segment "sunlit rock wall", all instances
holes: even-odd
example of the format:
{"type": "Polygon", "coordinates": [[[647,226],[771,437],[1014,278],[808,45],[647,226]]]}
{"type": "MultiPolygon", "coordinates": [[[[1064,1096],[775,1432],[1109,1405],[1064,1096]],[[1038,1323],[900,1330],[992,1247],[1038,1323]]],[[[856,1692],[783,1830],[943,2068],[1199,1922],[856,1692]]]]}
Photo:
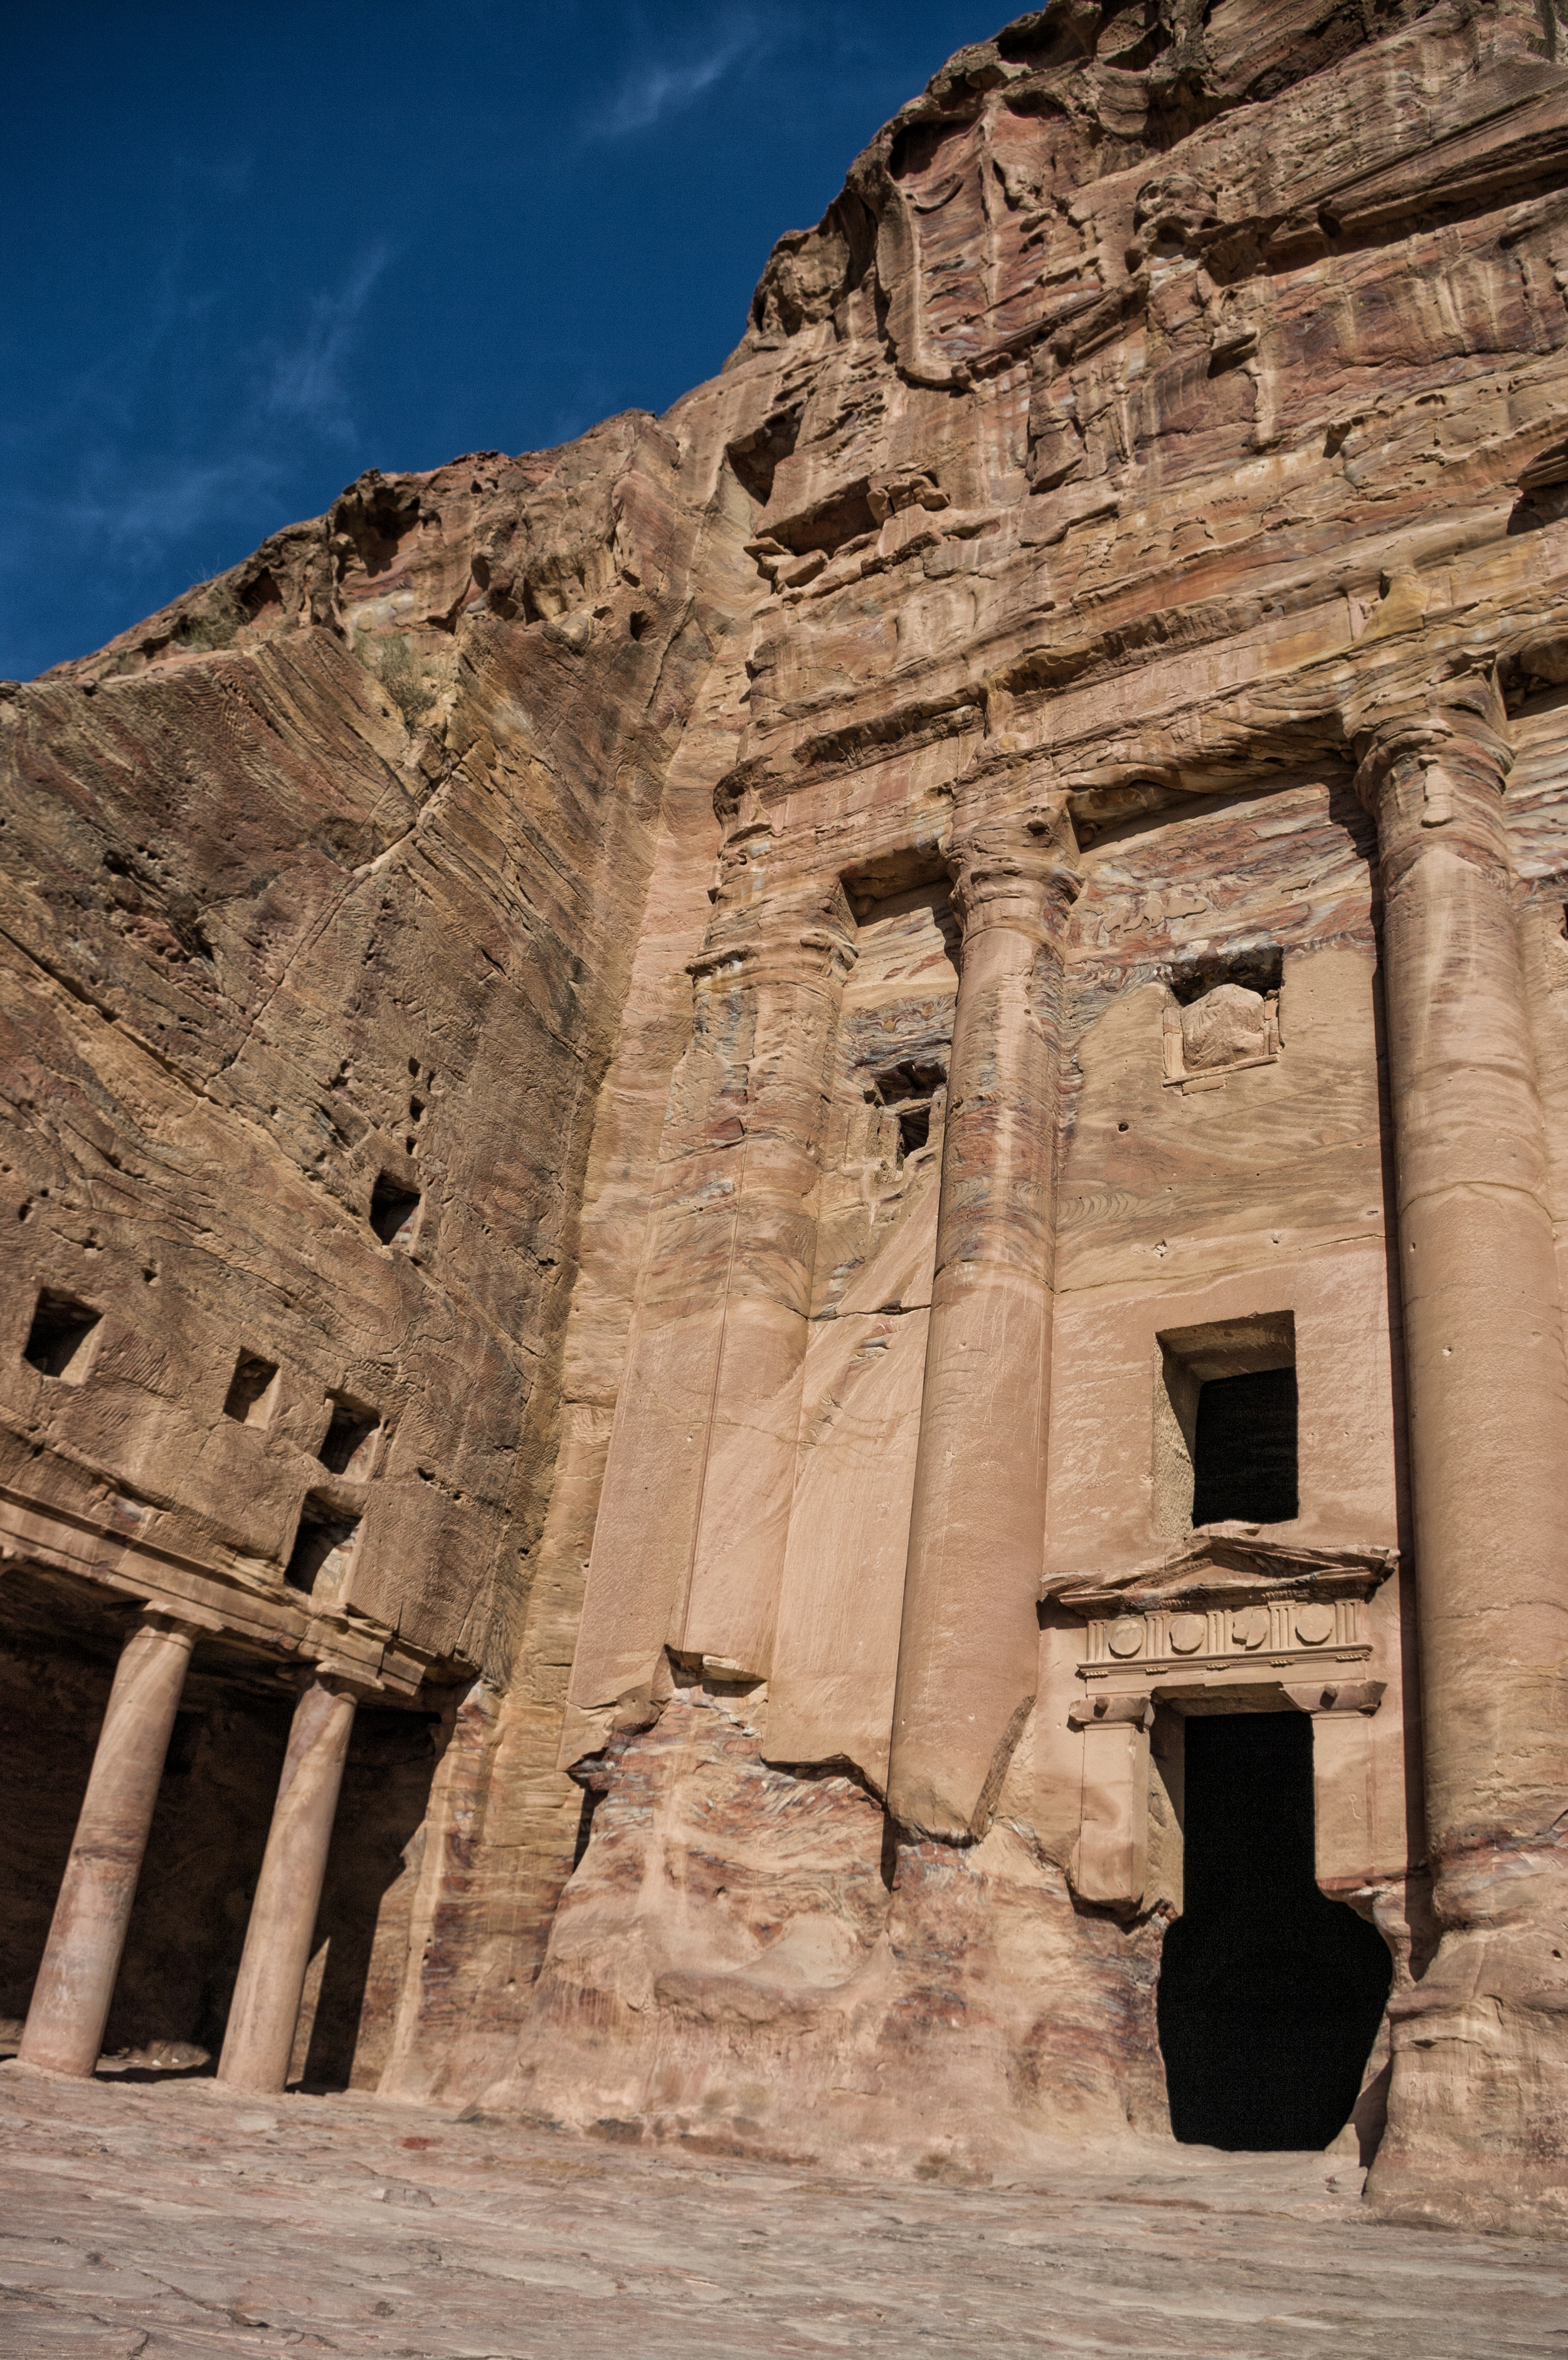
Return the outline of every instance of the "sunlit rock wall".
{"type": "Polygon", "coordinates": [[[388,2091],[744,2151],[981,2174],[1080,2144],[1170,2136],[1157,2017],[1161,1941],[1183,1907],[1183,1731],[1192,1712],[1310,1716],[1316,1886],[1386,1938],[1394,1994],[1345,2133],[1386,2210],[1489,2223],[1563,2218],[1564,1544],[1555,1536],[1568,1436],[1554,1242],[1568,1131],[1561,705],[1568,675],[1568,80],[1552,0],[1063,4],[959,53],[865,150],[821,225],[780,240],[727,369],[661,419],[620,418],[562,451],[378,478],[94,657],[5,695],[14,1268],[4,1366],[8,1545],[59,1592],[62,1650],[89,1594],[199,1611],[214,1677],[259,1699],[326,1657],[430,1727],[430,1808],[380,1905],[354,2071],[388,2091]],[[1202,1386],[1289,1369],[1297,1389],[1294,1513],[1192,1520],[1202,1386]],[[98,1322],[63,1375],[25,1358],[41,1295],[98,1322]]]}

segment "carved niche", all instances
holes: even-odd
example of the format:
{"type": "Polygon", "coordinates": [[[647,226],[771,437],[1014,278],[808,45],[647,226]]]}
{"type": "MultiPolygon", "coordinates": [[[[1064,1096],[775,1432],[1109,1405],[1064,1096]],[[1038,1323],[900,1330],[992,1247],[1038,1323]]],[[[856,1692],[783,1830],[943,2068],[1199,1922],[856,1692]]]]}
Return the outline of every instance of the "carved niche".
{"type": "Polygon", "coordinates": [[[1276,1062],[1279,1053],[1278,991],[1259,992],[1236,982],[1223,982],[1186,1004],[1168,995],[1163,1012],[1164,1084],[1182,1087],[1185,1092],[1221,1087],[1229,1072],[1276,1062]]]}

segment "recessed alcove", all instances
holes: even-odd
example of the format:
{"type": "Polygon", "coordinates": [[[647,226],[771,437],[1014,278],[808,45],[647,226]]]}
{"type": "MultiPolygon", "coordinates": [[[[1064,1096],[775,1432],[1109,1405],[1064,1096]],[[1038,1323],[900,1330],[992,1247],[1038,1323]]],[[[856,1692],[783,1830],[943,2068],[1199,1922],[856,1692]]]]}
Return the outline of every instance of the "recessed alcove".
{"type": "Polygon", "coordinates": [[[23,1352],[24,1359],[40,1373],[72,1383],[80,1382],[85,1374],[91,1356],[91,1340],[102,1319],[101,1312],[61,1291],[44,1289],[38,1296],[23,1352]]]}
{"type": "Polygon", "coordinates": [[[893,1114],[897,1121],[900,1161],[926,1147],[929,1141],[933,1106],[938,1093],[946,1087],[946,1064],[939,1059],[909,1058],[872,1075],[868,1087],[875,1101],[893,1114]]]}
{"type": "Polygon", "coordinates": [[[803,407],[798,403],[774,411],[761,425],[728,446],[725,455],[743,489],[761,509],[766,506],[772,495],[775,473],[780,463],[795,453],[803,407]]]}
{"type": "Polygon", "coordinates": [[[338,1598],[347,1578],[358,1533],[359,1519],[336,1513],[330,1502],[308,1494],[284,1576],[288,1585],[327,1603],[338,1598]]]}
{"type": "Polygon", "coordinates": [[[1283,979],[1283,950],[1278,945],[1258,944],[1210,950],[1179,957],[1171,966],[1166,978],[1173,997],[1183,1006],[1190,1005],[1222,985],[1232,985],[1263,995],[1280,991],[1283,979]]]}
{"type": "Polygon", "coordinates": [[[258,1355],[242,1354],[236,1362],[225,1399],[224,1413],[227,1418],[251,1426],[263,1426],[269,1424],[276,1398],[278,1365],[258,1355]]]}
{"type": "Polygon", "coordinates": [[[1174,2135],[1179,2141],[1232,2149],[1321,2149],[1336,2136],[1353,2111],[1392,1980],[1390,1953],[1372,1925],[1319,1891],[1314,1875],[1313,1721],[1305,1714],[1241,1711],[1188,1715],[1183,1780],[1183,1913],[1165,1936],[1157,2012],[1174,2135]]]}
{"type": "Polygon", "coordinates": [[[373,1185],[369,1212],[370,1224],[378,1239],[385,1244],[405,1244],[411,1242],[422,1200],[421,1194],[382,1173],[373,1185]]]}
{"type": "Polygon", "coordinates": [[[1201,1524],[1233,1519],[1266,1525],[1291,1521],[1299,1513],[1298,1463],[1298,1408],[1294,1315],[1286,1311],[1163,1332],[1157,1338],[1155,1376],[1153,1502],[1156,1530],[1173,1538],[1201,1524]]]}
{"type": "Polygon", "coordinates": [[[333,1396],[331,1419],[317,1455],[322,1464],[332,1472],[358,1479],[368,1475],[380,1424],[379,1415],[375,1409],[346,1395],[333,1396]]]}

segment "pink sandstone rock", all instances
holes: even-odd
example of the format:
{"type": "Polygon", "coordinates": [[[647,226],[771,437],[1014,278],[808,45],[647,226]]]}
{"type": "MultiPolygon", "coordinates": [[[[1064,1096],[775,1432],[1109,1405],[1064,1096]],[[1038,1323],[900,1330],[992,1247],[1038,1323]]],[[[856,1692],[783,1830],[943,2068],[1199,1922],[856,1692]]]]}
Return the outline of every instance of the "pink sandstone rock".
{"type": "Polygon", "coordinates": [[[0,1353],[1,1727],[15,1821],[0,1999],[41,2060],[241,2055],[246,2085],[330,2087],[733,2155],[921,2175],[1044,2174],[1198,2146],[1333,2147],[1387,2220],[1568,2228],[1568,1400],[1558,1243],[1567,1192],[1568,36],[1550,4],[1056,0],[956,56],[860,157],[821,224],[779,241],[727,368],[658,420],[631,413],[557,451],[359,481],[332,508],[91,657],[4,694],[7,1219],[15,1223],[0,1353]],[[106,1733],[94,1775],[137,1899],[79,1907],[96,1802],[74,1833],[115,1664],[143,1610],[195,1637],[156,1802],[106,1733]],[[314,1928],[331,1778],[294,1827],[284,1743],[302,1691],[354,1728],[314,1928]],[[77,2003],[38,1966],[91,1955],[77,2003]]]}

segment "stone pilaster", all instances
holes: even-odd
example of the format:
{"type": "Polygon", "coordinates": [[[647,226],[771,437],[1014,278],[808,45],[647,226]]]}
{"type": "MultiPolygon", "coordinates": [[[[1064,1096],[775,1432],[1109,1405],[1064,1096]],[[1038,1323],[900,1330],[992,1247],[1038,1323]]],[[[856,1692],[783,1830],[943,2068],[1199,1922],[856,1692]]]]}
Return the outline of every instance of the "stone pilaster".
{"type": "Polygon", "coordinates": [[[1568,1388],[1546,1150],[1501,801],[1510,757],[1495,686],[1479,675],[1443,686],[1424,705],[1365,717],[1356,786],[1377,825],[1383,906],[1382,936],[1420,1650],[1428,1833],[1442,1947],[1422,1982],[1392,2003],[1395,2066],[1389,2123],[1370,2193],[1402,2209],[1426,2210],[1423,2189],[1462,2171],[1474,2196],[1488,2180],[1501,2211],[1568,2167],[1568,1388]]]}
{"type": "Polygon", "coordinates": [[[1050,1335],[1055,1044],[1041,1009],[1053,1007],[1061,934],[1080,882],[1060,847],[1066,822],[1008,822],[956,846],[953,904],[963,930],[960,971],[949,1069],[936,1260],[894,1709],[889,1803],[898,1819],[930,1835],[957,1840],[980,1832],[1036,1691],[1038,1646],[1036,1603],[1043,1561],[1050,1335]]]}
{"type": "Polygon", "coordinates": [[[120,1656],[85,1795],[19,2049],[24,2062],[72,2076],[90,2077],[100,2054],[170,1736],[197,1633],[194,1628],[160,1614],[148,1614],[127,1640],[120,1656]]]}

